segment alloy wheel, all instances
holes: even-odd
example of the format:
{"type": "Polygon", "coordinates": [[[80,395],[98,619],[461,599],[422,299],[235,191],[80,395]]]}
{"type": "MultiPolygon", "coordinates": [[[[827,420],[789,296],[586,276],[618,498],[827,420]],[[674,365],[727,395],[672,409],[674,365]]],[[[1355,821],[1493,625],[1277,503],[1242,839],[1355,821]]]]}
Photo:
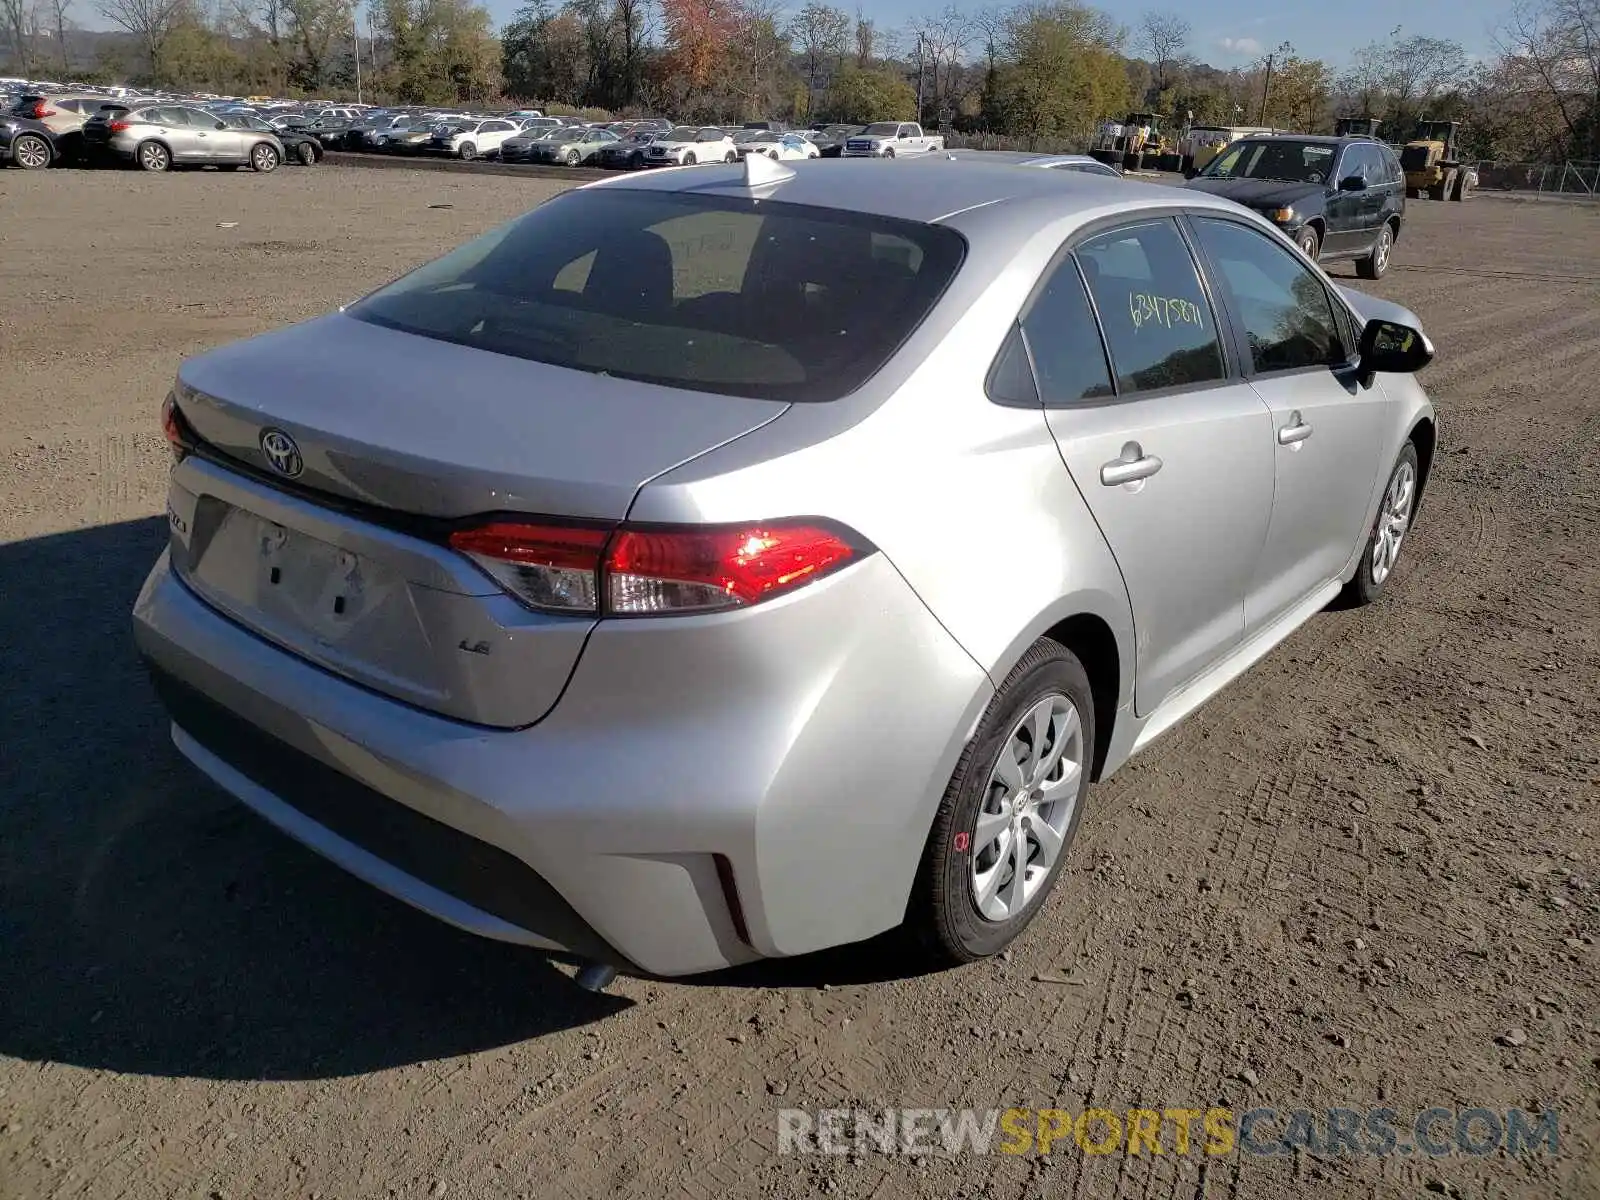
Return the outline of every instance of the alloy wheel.
{"type": "Polygon", "coordinates": [[[1370,564],[1371,576],[1374,584],[1382,584],[1393,569],[1409,526],[1415,491],[1416,474],[1410,461],[1400,461],[1391,478],[1378,514],[1370,564]]]}
{"type": "Polygon", "coordinates": [[[1086,755],[1081,719],[1071,698],[1054,692],[1041,698],[1021,717],[1003,743],[989,777],[972,836],[970,881],[974,903],[982,916],[993,923],[1008,920],[1022,911],[1043,886],[1062,851],[1075,809],[1086,755]]]}
{"type": "Polygon", "coordinates": [[[24,136],[16,139],[12,148],[13,157],[22,169],[39,169],[48,166],[51,157],[49,147],[42,138],[31,136],[24,136]]]}
{"type": "Polygon", "coordinates": [[[1381,231],[1373,253],[1374,264],[1378,273],[1381,274],[1386,268],[1391,246],[1392,238],[1387,225],[1381,231]]]}
{"type": "Polygon", "coordinates": [[[269,172],[276,168],[278,161],[277,155],[273,148],[264,144],[258,144],[252,152],[252,167],[259,172],[269,172]]]}

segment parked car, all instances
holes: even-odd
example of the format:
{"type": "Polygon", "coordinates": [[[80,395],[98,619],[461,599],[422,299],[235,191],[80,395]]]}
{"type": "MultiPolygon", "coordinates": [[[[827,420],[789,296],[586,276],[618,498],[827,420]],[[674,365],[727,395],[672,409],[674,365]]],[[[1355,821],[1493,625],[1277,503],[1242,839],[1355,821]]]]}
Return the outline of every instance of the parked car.
{"type": "Polygon", "coordinates": [[[308,132],[278,127],[259,116],[240,114],[223,118],[224,123],[230,128],[275,136],[283,151],[284,161],[306,166],[314,165],[322,160],[324,153],[322,144],[317,137],[308,132]]]}
{"type": "Polygon", "coordinates": [[[105,96],[86,94],[44,94],[25,91],[16,98],[10,108],[10,117],[40,121],[52,134],[53,156],[58,157],[75,157],[81,150],[81,133],[84,123],[109,101],[105,96]]]}
{"type": "Polygon", "coordinates": [[[1105,163],[1083,154],[1066,154],[1044,155],[1023,151],[981,150],[959,148],[924,157],[931,160],[946,159],[991,163],[1003,163],[1033,168],[1047,169],[1121,179],[1123,173],[1120,168],[1105,163]]]}
{"type": "Polygon", "coordinates": [[[866,126],[843,124],[824,125],[804,135],[818,147],[821,157],[834,158],[841,157],[845,143],[850,137],[860,134],[866,126]]]}
{"type": "Polygon", "coordinates": [[[535,149],[543,142],[550,139],[563,139],[573,136],[568,131],[569,127],[564,125],[553,127],[536,127],[517,134],[502,143],[500,153],[503,162],[512,163],[526,163],[535,161],[535,149]]]}
{"type": "Polygon", "coordinates": [[[1406,202],[1404,176],[1398,159],[1387,145],[1369,136],[1325,137],[1273,135],[1242,138],[1229,145],[1186,185],[1190,188],[1228,198],[1268,217],[1313,260],[1353,259],[1360,277],[1375,280],[1384,274],[1404,223],[1406,202]]]}
{"type": "Polygon", "coordinates": [[[776,160],[803,160],[820,157],[820,149],[798,133],[780,133],[764,131],[741,143],[736,142],[739,157],[743,158],[750,154],[761,154],[776,160]]]}
{"type": "Polygon", "coordinates": [[[650,167],[688,165],[709,162],[733,162],[739,158],[732,135],[721,128],[680,126],[658,136],[650,145],[645,155],[645,164],[650,167]]]}
{"type": "Polygon", "coordinates": [[[522,131],[518,123],[507,118],[467,119],[436,125],[424,147],[430,153],[451,155],[466,161],[481,157],[497,157],[503,143],[522,131]]]}
{"type": "Polygon", "coordinates": [[[658,131],[652,128],[640,128],[620,137],[617,141],[603,145],[596,156],[596,165],[610,169],[624,169],[635,170],[644,168],[646,149],[658,135],[658,131]]]}
{"type": "Polygon", "coordinates": [[[9,163],[26,170],[42,169],[60,161],[63,156],[56,134],[44,121],[12,115],[0,116],[0,166],[9,163]]]}
{"type": "Polygon", "coordinates": [[[137,597],[132,624],[183,755],[264,818],[358,876],[468,931],[586,957],[585,983],[602,986],[613,966],[672,976],[861,940],[905,923],[935,964],[996,955],[1035,918],[1059,877],[1096,780],[1108,777],[1340,595],[1360,605],[1389,588],[1435,456],[1435,412],[1413,374],[1433,356],[1417,317],[1399,306],[1339,287],[1260,216],[1204,192],[966,163],[919,187],[901,166],[819,163],[742,183],[729,172],[617,177],[567,193],[337,312],[183,360],[162,421],[175,456],[168,499],[169,541],[137,597]]]}
{"type": "Polygon", "coordinates": [[[92,154],[107,155],[133,162],[145,171],[161,172],[177,165],[247,165],[257,172],[271,172],[284,160],[284,148],[274,133],[231,127],[217,115],[183,105],[163,103],[126,108],[120,105],[104,107],[85,123],[83,134],[85,148],[92,154]]]}
{"type": "Polygon", "coordinates": [[[914,155],[944,149],[944,138],[940,135],[928,135],[916,122],[879,122],[867,126],[860,134],[847,139],[842,157],[873,157],[894,158],[901,155],[914,155]]]}
{"type": "Polygon", "coordinates": [[[616,145],[619,140],[617,135],[605,129],[587,129],[573,127],[563,133],[547,137],[530,145],[530,161],[555,163],[576,167],[594,159],[606,147],[616,145]]]}

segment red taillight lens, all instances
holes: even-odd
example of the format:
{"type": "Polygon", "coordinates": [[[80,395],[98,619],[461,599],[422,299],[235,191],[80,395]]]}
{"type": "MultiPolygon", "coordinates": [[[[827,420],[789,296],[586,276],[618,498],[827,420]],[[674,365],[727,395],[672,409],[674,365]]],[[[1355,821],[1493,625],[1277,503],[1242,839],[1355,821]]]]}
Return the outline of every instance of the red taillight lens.
{"type": "Polygon", "coordinates": [[[713,610],[748,605],[815,579],[855,557],[860,550],[833,530],[806,524],[776,524],[734,528],[622,529],[612,544],[606,560],[608,610],[614,614],[645,614],[713,610]]]}
{"type": "Polygon", "coordinates": [[[124,132],[131,128],[132,123],[125,120],[113,120],[109,122],[107,127],[110,132],[124,132]]]}
{"type": "Polygon", "coordinates": [[[469,557],[516,598],[535,609],[575,614],[599,612],[599,568],[610,531],[604,528],[498,522],[454,533],[449,537],[450,546],[469,557]]]}
{"type": "Polygon", "coordinates": [[[27,114],[33,119],[42,120],[47,117],[57,115],[56,110],[48,108],[44,102],[41,101],[34,104],[31,112],[27,114]]]}
{"type": "Polygon", "coordinates": [[[169,393],[163,404],[161,412],[161,425],[175,461],[179,461],[187,455],[191,448],[191,439],[185,422],[177,406],[174,395],[169,393]]]}
{"type": "Polygon", "coordinates": [[[785,521],[746,526],[623,527],[615,532],[591,526],[500,521],[451,534],[449,545],[469,557],[519,601],[537,610],[580,615],[642,616],[699,613],[744,607],[802,586],[870,552],[870,547],[845,532],[818,523],[785,521]]]}

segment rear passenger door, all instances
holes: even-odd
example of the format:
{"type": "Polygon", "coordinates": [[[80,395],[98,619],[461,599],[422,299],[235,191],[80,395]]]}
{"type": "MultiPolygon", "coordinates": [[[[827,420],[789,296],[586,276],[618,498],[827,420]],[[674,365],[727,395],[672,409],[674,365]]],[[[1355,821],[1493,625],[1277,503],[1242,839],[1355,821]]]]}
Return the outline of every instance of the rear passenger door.
{"type": "Polygon", "coordinates": [[[1113,552],[1128,590],[1136,628],[1136,710],[1143,716],[1239,643],[1244,631],[1243,597],[1256,568],[1271,512],[1273,475],[1271,417],[1258,395],[1234,374],[1211,300],[1176,220],[1162,217],[1119,226],[1084,238],[1055,267],[1021,323],[1049,425],[1068,469],[1113,552]]]}
{"type": "Polygon", "coordinates": [[[1196,215],[1190,219],[1216,293],[1230,314],[1238,339],[1237,351],[1253,389],[1271,411],[1275,499],[1265,544],[1244,601],[1247,630],[1260,628],[1338,578],[1366,531],[1367,512],[1381,472],[1387,403],[1381,387],[1362,388],[1357,382],[1348,322],[1340,320],[1324,280],[1270,234],[1229,218],[1196,215]]]}

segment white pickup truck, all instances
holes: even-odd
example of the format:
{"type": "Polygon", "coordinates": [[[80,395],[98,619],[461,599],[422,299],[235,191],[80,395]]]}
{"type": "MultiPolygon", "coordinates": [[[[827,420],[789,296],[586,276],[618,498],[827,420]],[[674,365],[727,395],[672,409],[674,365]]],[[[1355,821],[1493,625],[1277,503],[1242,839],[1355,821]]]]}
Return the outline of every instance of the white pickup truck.
{"type": "Polygon", "coordinates": [[[914,122],[878,122],[869,125],[859,133],[847,139],[843,149],[843,157],[872,157],[893,158],[899,155],[913,155],[945,149],[943,136],[926,134],[920,125],[914,122]]]}

